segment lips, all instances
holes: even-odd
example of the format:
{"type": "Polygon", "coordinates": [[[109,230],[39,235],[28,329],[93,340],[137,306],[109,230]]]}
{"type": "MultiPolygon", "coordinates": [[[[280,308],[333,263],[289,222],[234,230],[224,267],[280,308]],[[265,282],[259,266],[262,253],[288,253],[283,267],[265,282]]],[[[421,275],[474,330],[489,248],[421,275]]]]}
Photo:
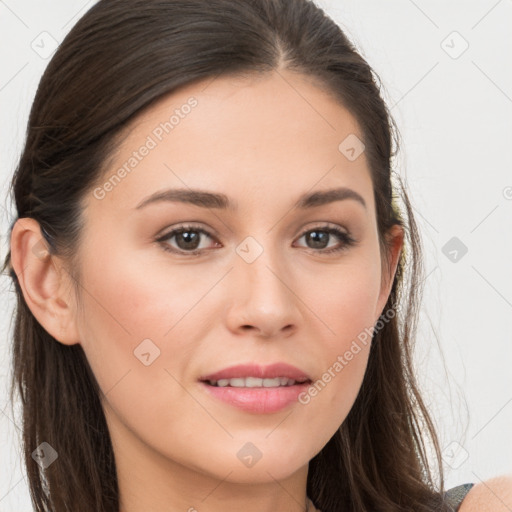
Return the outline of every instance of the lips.
{"type": "Polygon", "coordinates": [[[256,414],[267,414],[279,412],[298,403],[298,398],[310,385],[312,381],[308,374],[296,367],[285,363],[276,363],[266,366],[262,366],[254,364],[244,364],[229,367],[214,373],[202,376],[199,380],[201,388],[208,396],[245,412],[256,414]]]}
{"type": "Polygon", "coordinates": [[[217,372],[206,375],[200,377],[199,380],[203,382],[214,381],[218,381],[222,379],[229,379],[253,377],[263,379],[286,378],[299,382],[311,381],[310,376],[298,368],[287,363],[280,362],[265,366],[253,364],[244,364],[228,367],[217,372]]]}

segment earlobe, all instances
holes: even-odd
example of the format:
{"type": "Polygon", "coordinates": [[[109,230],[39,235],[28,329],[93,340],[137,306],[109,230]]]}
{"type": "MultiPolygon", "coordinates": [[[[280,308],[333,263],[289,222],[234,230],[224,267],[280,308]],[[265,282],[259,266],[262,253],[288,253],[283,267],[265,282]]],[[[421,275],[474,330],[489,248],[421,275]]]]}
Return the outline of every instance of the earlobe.
{"type": "Polygon", "coordinates": [[[35,219],[27,218],[18,219],[13,227],[11,238],[11,261],[26,303],[34,316],[44,329],[57,340],[66,345],[71,345],[79,343],[78,333],[76,327],[75,307],[73,296],[69,291],[70,287],[69,277],[58,258],[51,255],[46,241],[42,236],[39,223],[35,219]]]}

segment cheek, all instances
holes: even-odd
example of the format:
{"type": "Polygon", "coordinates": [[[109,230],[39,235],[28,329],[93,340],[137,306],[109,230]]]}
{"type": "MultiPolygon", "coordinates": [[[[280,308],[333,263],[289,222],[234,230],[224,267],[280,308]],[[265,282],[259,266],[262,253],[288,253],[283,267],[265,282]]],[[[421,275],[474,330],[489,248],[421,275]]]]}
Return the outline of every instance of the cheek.
{"type": "Polygon", "coordinates": [[[186,272],[178,265],[173,268],[162,263],[162,259],[152,261],[136,250],[116,251],[116,247],[109,247],[100,255],[90,259],[85,266],[84,277],[84,286],[87,292],[83,294],[87,319],[83,323],[83,331],[86,341],[90,345],[98,344],[97,340],[102,339],[114,349],[130,354],[143,340],[148,338],[161,348],[178,340],[187,341],[186,336],[176,335],[194,315],[194,307],[208,290],[211,280],[201,280],[196,273],[186,272]]]}
{"type": "Polygon", "coordinates": [[[325,334],[319,338],[320,348],[317,352],[321,359],[323,371],[303,399],[303,403],[313,403],[324,411],[321,415],[330,425],[333,430],[340,425],[349,412],[358,394],[366,369],[375,319],[375,309],[380,289],[380,272],[375,264],[368,260],[367,264],[360,264],[339,268],[328,277],[321,277],[324,286],[313,294],[308,294],[309,303],[320,321],[320,327],[325,334]]]}
{"type": "Polygon", "coordinates": [[[194,347],[194,342],[191,335],[194,328],[192,305],[201,297],[200,290],[190,288],[190,278],[184,294],[176,292],[182,285],[178,271],[162,279],[162,267],[144,265],[134,257],[128,259],[120,253],[105,251],[108,257],[99,257],[89,262],[83,274],[85,290],[83,296],[85,317],[80,326],[82,344],[93,373],[101,389],[106,396],[106,410],[111,428],[118,429],[121,423],[139,432],[148,431],[148,418],[151,418],[151,432],[170,432],[170,425],[179,425],[188,432],[194,432],[197,427],[193,420],[194,415],[184,415],[183,410],[191,411],[199,408],[196,401],[181,387],[194,347]],[[114,411],[115,415],[109,414],[109,410],[114,411]]]}
{"type": "Polygon", "coordinates": [[[329,352],[342,350],[350,345],[350,341],[356,338],[362,332],[374,326],[376,308],[380,290],[380,274],[378,266],[374,261],[369,260],[365,263],[361,261],[357,264],[341,267],[325,275],[316,275],[316,283],[321,282],[323,286],[309,287],[315,290],[313,294],[309,291],[308,296],[314,312],[325,327],[323,330],[327,348],[329,352]]]}
{"type": "Polygon", "coordinates": [[[178,272],[163,279],[161,268],[149,265],[138,258],[136,251],[132,251],[129,258],[121,251],[116,252],[115,247],[110,247],[101,254],[91,259],[84,265],[82,298],[84,305],[84,317],[80,323],[80,334],[84,350],[102,391],[108,391],[129,373],[129,381],[139,381],[141,393],[144,388],[162,389],[162,380],[168,384],[170,376],[163,370],[173,364],[172,371],[178,374],[186,364],[189,350],[182,350],[191,338],[183,331],[188,322],[186,315],[191,305],[198,300],[199,291],[190,289],[190,282],[185,294],[179,292],[182,288],[178,272]],[[169,353],[181,353],[185,355],[178,360],[169,357],[169,353]],[[189,300],[187,296],[195,296],[195,301],[189,300]]]}

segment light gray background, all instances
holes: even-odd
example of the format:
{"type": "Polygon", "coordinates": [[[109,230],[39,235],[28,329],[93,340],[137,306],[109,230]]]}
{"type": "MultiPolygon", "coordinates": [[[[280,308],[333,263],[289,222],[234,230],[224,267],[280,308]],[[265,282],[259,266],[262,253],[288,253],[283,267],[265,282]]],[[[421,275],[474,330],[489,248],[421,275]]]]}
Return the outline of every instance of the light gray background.
{"type": "MultiPolygon", "coordinates": [[[[370,0],[360,1],[324,0],[317,3],[338,22],[382,79],[384,95],[399,126],[403,145],[396,167],[407,183],[425,249],[425,292],[417,345],[418,377],[438,427],[443,451],[448,486],[484,480],[500,474],[512,473],[512,316],[512,159],[510,149],[512,141],[512,41],[509,34],[512,23],[512,0],[452,1],[370,0]],[[444,246],[455,236],[469,249],[454,262],[444,246]]],[[[0,89],[1,115],[0,154],[2,261],[8,248],[6,234],[13,210],[6,197],[7,187],[23,144],[28,113],[39,79],[49,59],[37,53],[31,46],[49,49],[51,37],[59,42],[94,2],[69,1],[0,1],[0,89]]],[[[20,455],[19,430],[7,404],[7,378],[9,373],[11,323],[14,294],[6,277],[0,275],[0,476],[0,512],[27,512],[32,510],[20,455]]]]}

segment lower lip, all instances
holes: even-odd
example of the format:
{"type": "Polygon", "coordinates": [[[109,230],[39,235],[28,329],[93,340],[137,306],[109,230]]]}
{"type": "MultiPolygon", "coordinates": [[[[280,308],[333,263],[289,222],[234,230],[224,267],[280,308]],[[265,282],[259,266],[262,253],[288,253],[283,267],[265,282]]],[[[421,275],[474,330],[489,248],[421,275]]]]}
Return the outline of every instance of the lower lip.
{"type": "Polygon", "coordinates": [[[283,409],[292,403],[298,401],[298,396],[310,386],[310,383],[303,383],[290,386],[274,387],[268,387],[240,388],[227,386],[223,387],[209,385],[201,381],[201,385],[213,396],[229,404],[245,411],[261,414],[277,412],[283,409]]]}

